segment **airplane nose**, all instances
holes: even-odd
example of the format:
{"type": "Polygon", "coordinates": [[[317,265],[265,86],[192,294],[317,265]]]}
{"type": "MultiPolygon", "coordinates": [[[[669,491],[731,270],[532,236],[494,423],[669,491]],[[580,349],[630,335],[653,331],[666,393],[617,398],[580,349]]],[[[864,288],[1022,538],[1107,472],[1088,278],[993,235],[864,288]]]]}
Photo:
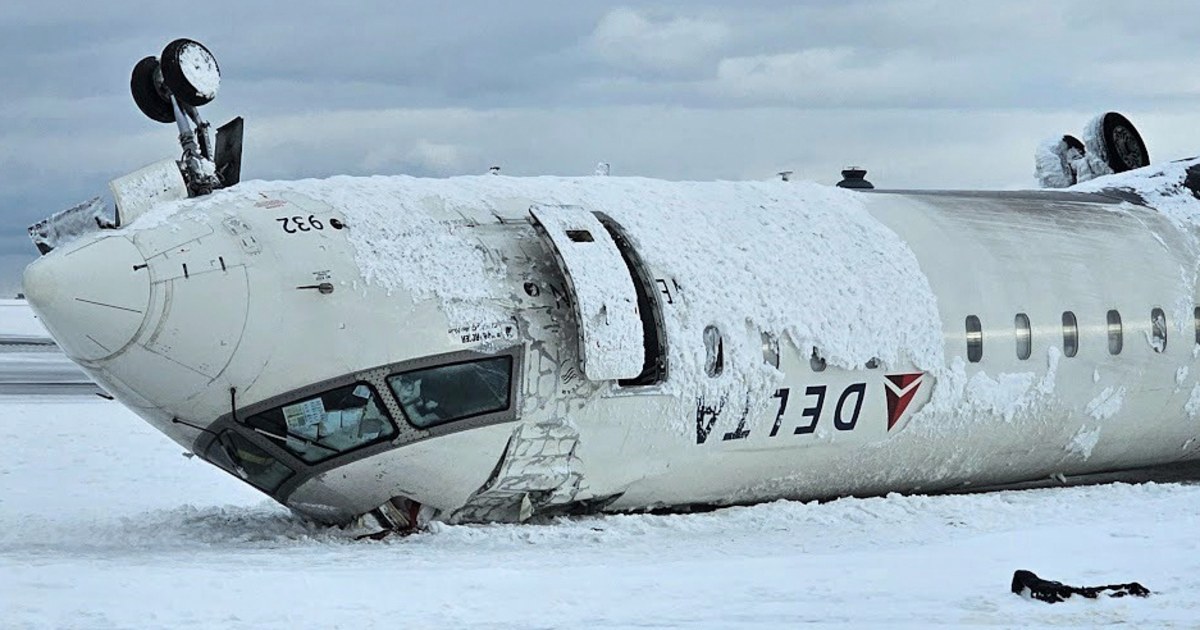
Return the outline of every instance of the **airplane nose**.
{"type": "Polygon", "coordinates": [[[30,264],[24,272],[23,287],[27,300],[55,339],[67,354],[76,359],[93,361],[105,359],[118,353],[136,337],[146,315],[150,300],[151,286],[145,259],[131,241],[121,236],[111,236],[71,249],[54,251],[30,264]]]}

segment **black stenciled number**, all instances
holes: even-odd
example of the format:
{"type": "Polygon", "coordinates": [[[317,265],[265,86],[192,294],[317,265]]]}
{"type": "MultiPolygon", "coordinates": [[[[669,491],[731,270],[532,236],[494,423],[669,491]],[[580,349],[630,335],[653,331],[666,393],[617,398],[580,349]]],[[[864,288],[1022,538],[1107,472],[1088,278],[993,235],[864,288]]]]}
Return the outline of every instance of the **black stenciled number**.
{"type": "MultiPolygon", "coordinates": [[[[276,218],[276,221],[281,222],[283,230],[289,234],[294,234],[300,232],[305,232],[324,229],[324,223],[314,215],[310,215],[306,218],[302,216],[298,215],[290,217],[276,218]]],[[[330,223],[340,230],[341,223],[334,224],[332,219],[330,223]]]]}

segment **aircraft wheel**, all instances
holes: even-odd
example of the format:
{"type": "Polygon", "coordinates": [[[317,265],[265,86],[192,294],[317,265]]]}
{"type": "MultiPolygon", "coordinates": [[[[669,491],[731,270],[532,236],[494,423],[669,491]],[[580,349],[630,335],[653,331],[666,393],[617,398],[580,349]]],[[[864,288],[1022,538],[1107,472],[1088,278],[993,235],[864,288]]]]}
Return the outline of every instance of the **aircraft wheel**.
{"type": "Polygon", "coordinates": [[[1113,172],[1118,173],[1150,165],[1148,151],[1142,138],[1131,122],[1121,114],[1114,112],[1109,112],[1103,117],[1102,132],[1106,161],[1113,172]]]}
{"type": "Polygon", "coordinates": [[[163,82],[181,102],[194,107],[200,107],[212,101],[218,93],[220,76],[219,67],[212,53],[200,43],[190,39],[180,38],[169,43],[164,49],[161,56],[163,82]]]}
{"type": "Polygon", "coordinates": [[[132,72],[130,85],[133,98],[140,111],[153,120],[164,123],[171,123],[175,121],[174,109],[168,96],[160,89],[162,78],[159,72],[160,65],[157,58],[150,56],[143,59],[136,64],[132,72]]]}

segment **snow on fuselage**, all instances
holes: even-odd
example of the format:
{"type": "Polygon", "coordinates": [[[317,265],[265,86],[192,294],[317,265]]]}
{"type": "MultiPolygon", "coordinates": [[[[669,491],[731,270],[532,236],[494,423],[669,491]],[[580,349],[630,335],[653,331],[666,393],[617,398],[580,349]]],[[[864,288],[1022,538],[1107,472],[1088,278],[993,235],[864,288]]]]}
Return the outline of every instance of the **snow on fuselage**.
{"type": "Polygon", "coordinates": [[[1148,465],[1196,457],[1200,423],[1195,228],[1191,222],[1200,204],[1182,185],[1186,163],[1088,183],[1135,189],[1147,205],[1105,194],[1074,192],[858,192],[787,182],[681,183],[625,178],[339,178],[293,182],[250,182],[197,199],[162,204],[130,225],[82,237],[29,265],[24,284],[30,302],[65,351],[118,399],[179,443],[314,519],[340,523],[397,498],[452,520],[514,520],[561,510],[616,510],[953,488],[1148,465]]]}

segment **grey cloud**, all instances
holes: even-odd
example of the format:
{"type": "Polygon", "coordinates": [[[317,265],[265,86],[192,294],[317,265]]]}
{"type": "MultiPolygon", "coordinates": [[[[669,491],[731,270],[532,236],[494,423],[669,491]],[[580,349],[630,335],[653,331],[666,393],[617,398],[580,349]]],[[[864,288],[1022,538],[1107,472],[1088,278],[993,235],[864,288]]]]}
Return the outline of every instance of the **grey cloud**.
{"type": "Polygon", "coordinates": [[[26,224],[104,189],[110,178],[178,152],[171,127],[143,120],[128,97],[128,73],[134,62],[178,36],[198,37],[215,51],[225,71],[221,97],[205,111],[216,123],[240,113],[247,117],[245,176],[271,178],[395,172],[434,176],[481,172],[494,162],[512,174],[587,174],[599,159],[612,161],[614,173],[686,179],[765,177],[783,167],[831,184],[846,163],[863,162],[881,184],[895,186],[996,187],[1030,185],[1031,149],[1044,137],[1074,131],[1098,110],[1122,109],[1142,128],[1155,159],[1194,154],[1200,147],[1200,86],[1190,65],[1200,54],[1200,4],[1162,0],[974,3],[946,0],[751,1],[681,0],[615,3],[565,3],[549,0],[504,4],[479,0],[448,3],[374,1],[350,4],[295,0],[284,10],[268,4],[216,0],[181,18],[180,5],[158,2],[91,3],[45,0],[0,3],[0,198],[0,266],[0,291],[16,286],[17,261],[33,255],[22,234],[26,224]]]}
{"type": "Polygon", "coordinates": [[[627,7],[620,7],[605,14],[587,39],[586,47],[604,61],[618,68],[641,76],[670,77],[693,75],[704,70],[730,38],[730,29],[722,20],[700,16],[660,15],[627,7]]]}

